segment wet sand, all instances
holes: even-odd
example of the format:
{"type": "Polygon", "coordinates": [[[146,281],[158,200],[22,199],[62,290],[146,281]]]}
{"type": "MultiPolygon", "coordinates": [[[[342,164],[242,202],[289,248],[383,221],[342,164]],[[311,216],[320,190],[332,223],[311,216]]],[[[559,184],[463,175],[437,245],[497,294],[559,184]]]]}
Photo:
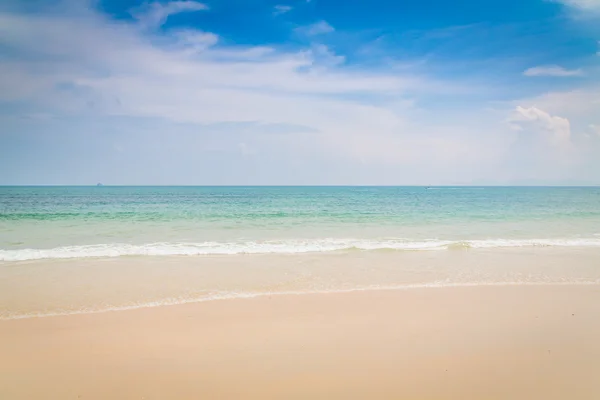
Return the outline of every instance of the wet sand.
{"type": "Polygon", "coordinates": [[[401,399],[600,399],[600,285],[531,286],[434,288],[329,294],[293,295],[230,300],[103,313],[0,321],[0,399],[401,399]]]}

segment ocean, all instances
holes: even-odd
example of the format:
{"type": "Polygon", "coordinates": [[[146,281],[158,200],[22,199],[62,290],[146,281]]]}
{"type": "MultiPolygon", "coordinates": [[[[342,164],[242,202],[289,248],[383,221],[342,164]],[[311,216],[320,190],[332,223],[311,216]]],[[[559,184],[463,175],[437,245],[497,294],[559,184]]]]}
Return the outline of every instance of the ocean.
{"type": "Polygon", "coordinates": [[[502,284],[590,284],[600,282],[600,187],[108,187],[0,187],[0,319],[96,311],[260,295],[432,286],[502,284]]]}

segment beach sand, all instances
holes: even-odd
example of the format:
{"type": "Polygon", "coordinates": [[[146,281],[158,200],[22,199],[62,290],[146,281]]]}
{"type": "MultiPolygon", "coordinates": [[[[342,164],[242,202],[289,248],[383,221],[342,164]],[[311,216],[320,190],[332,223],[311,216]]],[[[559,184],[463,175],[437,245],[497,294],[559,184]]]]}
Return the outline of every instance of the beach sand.
{"type": "Polygon", "coordinates": [[[0,321],[0,399],[390,399],[600,399],[600,285],[531,286],[430,288],[327,294],[291,295],[228,300],[103,313],[0,321]]]}

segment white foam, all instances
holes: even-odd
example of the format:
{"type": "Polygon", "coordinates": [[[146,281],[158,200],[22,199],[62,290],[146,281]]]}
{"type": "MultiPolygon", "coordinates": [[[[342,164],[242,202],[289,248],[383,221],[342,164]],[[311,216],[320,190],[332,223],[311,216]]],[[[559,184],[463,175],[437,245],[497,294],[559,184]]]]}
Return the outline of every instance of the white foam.
{"type": "Polygon", "coordinates": [[[375,250],[436,251],[457,248],[499,248],[522,247],[600,247],[600,237],[593,238],[559,239],[497,239],[453,241],[447,240],[429,240],[415,241],[404,239],[379,239],[375,240],[359,239],[329,239],[233,242],[171,243],[152,243],[139,245],[118,243],[76,246],[67,246],[48,249],[22,249],[0,250],[0,261],[21,261],[47,259],[60,259],[133,256],[188,256],[254,254],[289,254],[331,252],[347,250],[375,250]]]}

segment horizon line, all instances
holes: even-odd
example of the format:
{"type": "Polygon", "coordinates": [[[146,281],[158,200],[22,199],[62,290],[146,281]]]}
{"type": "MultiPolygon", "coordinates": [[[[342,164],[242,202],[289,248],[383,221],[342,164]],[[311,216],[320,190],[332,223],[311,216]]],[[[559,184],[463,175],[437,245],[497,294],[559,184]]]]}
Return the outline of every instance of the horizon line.
{"type": "Polygon", "coordinates": [[[600,184],[506,184],[438,184],[440,185],[410,184],[370,185],[366,184],[362,185],[334,184],[318,184],[312,185],[308,184],[302,185],[253,185],[225,184],[221,185],[217,184],[210,185],[194,184],[99,184],[6,184],[0,184],[0,187],[236,187],[240,188],[259,187],[421,187],[425,188],[430,187],[558,187],[572,188],[585,187],[600,187],[600,184]]]}

